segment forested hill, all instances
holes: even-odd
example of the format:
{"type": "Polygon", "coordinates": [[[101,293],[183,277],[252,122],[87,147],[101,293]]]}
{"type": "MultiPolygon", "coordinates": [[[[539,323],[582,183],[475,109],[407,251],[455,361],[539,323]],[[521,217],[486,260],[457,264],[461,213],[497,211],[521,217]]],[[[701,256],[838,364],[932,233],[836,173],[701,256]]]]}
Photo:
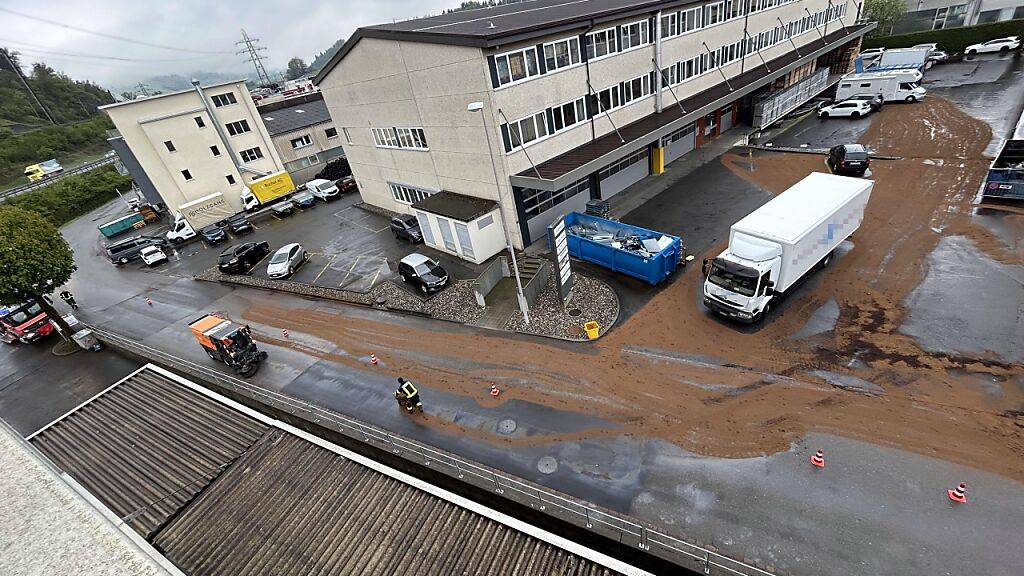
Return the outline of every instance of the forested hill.
{"type": "MultiPolygon", "coordinates": [[[[40,100],[49,110],[55,121],[60,124],[79,121],[95,116],[99,105],[111,103],[113,99],[106,90],[90,82],[74,80],[55,71],[44,63],[34,63],[31,72],[26,74],[27,81],[40,100]]],[[[16,129],[24,126],[49,124],[44,114],[34,102],[5,57],[0,54],[0,128],[7,127],[16,129]]],[[[17,66],[20,61],[17,52],[1,48],[17,66]]]]}

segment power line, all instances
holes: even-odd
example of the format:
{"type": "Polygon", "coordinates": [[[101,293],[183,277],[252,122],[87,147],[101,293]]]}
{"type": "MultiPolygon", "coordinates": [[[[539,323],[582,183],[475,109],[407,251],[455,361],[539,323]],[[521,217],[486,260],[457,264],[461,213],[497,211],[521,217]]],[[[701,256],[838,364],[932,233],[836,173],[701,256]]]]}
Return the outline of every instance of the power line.
{"type": "Polygon", "coordinates": [[[171,50],[201,54],[230,54],[230,52],[224,51],[207,51],[159,44],[133,39],[98,31],[83,28],[44,18],[27,14],[13,10],[4,7],[0,7],[0,11],[25,18],[67,29],[125,42],[157,48],[171,50]]]}
{"type": "Polygon", "coordinates": [[[244,46],[244,48],[235,54],[242,55],[246,55],[248,60],[254,65],[261,86],[271,85],[272,83],[262,62],[268,57],[258,53],[267,49],[259,44],[260,38],[250,38],[244,29],[242,31],[242,40],[235,44],[244,46]]]}
{"type": "Polygon", "coordinates": [[[17,75],[21,81],[22,84],[30,95],[32,99],[42,110],[46,117],[50,120],[51,124],[57,124],[49,111],[36,95],[29,85],[19,65],[15,64],[5,48],[0,52],[17,75]]]}
{"type": "Polygon", "coordinates": [[[27,46],[25,49],[15,45],[16,50],[21,53],[65,56],[69,57],[119,61],[130,62],[177,62],[201,60],[211,58],[216,56],[201,56],[181,58],[170,58],[166,59],[154,58],[130,58],[117,56],[101,55],[55,51],[43,48],[33,48],[31,44],[23,43],[19,41],[0,39],[0,42],[27,46]]]}

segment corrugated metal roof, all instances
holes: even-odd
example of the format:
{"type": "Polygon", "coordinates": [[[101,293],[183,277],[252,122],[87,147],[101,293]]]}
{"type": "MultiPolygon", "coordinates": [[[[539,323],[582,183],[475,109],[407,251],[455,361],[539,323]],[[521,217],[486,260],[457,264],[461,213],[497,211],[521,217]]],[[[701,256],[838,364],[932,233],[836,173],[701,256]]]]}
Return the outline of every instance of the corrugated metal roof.
{"type": "Polygon", "coordinates": [[[34,436],[31,442],[49,458],[142,535],[148,537],[190,501],[268,429],[266,425],[188,389],[153,371],[142,370],[34,436]]]}
{"type": "Polygon", "coordinates": [[[407,576],[464,574],[544,576],[606,576],[616,572],[434,496],[290,434],[273,429],[205,490],[198,498],[154,537],[154,544],[177,565],[194,576],[229,574],[240,576],[272,574],[282,576],[317,574],[403,575],[407,576]]]}
{"type": "Polygon", "coordinates": [[[324,99],[320,99],[312,102],[308,102],[267,112],[260,113],[270,135],[275,136],[323,123],[330,122],[331,118],[324,99]]]}

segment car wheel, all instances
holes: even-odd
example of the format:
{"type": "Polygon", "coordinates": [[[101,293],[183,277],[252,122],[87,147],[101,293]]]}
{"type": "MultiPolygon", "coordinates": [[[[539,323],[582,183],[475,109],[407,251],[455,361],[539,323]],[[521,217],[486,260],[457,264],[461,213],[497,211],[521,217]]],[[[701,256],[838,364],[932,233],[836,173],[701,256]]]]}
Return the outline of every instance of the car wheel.
{"type": "Polygon", "coordinates": [[[829,118],[829,113],[827,112],[822,112],[818,115],[821,119],[825,119],[829,118]]]}
{"type": "Polygon", "coordinates": [[[117,261],[120,262],[118,263],[123,265],[129,263],[129,259],[126,257],[122,257],[117,261]]]}
{"type": "Polygon", "coordinates": [[[911,95],[906,98],[906,102],[910,103],[914,103],[917,100],[915,96],[911,95]]]}
{"type": "Polygon", "coordinates": [[[407,283],[409,282],[409,278],[404,274],[400,274],[402,281],[407,283]]]}
{"type": "Polygon", "coordinates": [[[1006,46],[1004,46],[999,49],[1000,53],[1005,53],[1009,51],[1009,48],[1006,46]]]}
{"type": "Polygon", "coordinates": [[[853,119],[857,119],[860,117],[860,113],[855,111],[851,113],[851,118],[853,119]]]}
{"type": "Polygon", "coordinates": [[[420,287],[421,291],[425,294],[427,294],[428,290],[426,285],[425,284],[421,284],[420,287]]]}
{"type": "Polygon", "coordinates": [[[977,50],[975,49],[971,49],[967,51],[967,55],[973,56],[977,54],[977,50]]]}
{"type": "Polygon", "coordinates": [[[293,266],[290,266],[288,269],[288,275],[289,277],[293,275],[295,270],[293,266]]]}

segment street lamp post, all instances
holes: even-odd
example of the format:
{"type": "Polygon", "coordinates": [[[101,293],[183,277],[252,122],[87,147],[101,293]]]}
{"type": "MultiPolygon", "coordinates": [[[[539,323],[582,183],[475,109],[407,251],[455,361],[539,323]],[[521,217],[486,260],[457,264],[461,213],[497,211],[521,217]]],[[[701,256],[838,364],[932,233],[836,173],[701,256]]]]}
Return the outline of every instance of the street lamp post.
{"type": "Polygon", "coordinates": [[[530,325],[529,306],[524,294],[516,257],[510,238],[508,225],[501,202],[500,181],[497,166],[494,160],[493,150],[490,142],[489,133],[486,127],[486,119],[482,112],[484,108],[484,102],[472,102],[467,107],[467,111],[473,113],[480,112],[489,155],[491,161],[494,178],[498,193],[499,214],[501,218],[507,249],[509,253],[517,286],[517,299],[526,324],[530,325]]]}

